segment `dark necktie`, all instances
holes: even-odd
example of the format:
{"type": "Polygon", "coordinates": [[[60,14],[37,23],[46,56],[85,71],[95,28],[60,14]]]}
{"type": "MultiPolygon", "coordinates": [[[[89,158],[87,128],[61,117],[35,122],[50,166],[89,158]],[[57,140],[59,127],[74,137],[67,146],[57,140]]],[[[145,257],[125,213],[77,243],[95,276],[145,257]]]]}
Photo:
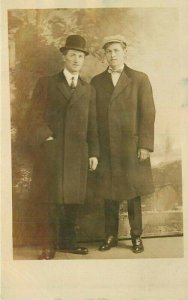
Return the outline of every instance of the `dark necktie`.
{"type": "Polygon", "coordinates": [[[70,85],[71,89],[75,89],[76,87],[75,80],[74,82],[74,77],[72,77],[71,80],[71,84],[70,85]]]}

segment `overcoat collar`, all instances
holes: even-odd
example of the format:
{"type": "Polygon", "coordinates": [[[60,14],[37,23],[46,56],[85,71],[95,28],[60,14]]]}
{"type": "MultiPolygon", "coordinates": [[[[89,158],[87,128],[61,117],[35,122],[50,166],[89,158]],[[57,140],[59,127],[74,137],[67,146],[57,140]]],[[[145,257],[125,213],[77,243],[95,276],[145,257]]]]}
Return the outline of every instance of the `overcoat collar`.
{"type": "MultiPolygon", "coordinates": [[[[116,85],[114,88],[113,92],[111,96],[110,102],[114,101],[117,96],[125,89],[126,89],[129,84],[131,83],[131,79],[129,75],[128,68],[125,64],[124,67],[124,68],[116,85]]],[[[108,68],[105,73],[105,77],[108,78],[109,78],[108,68]]]]}
{"type": "Polygon", "coordinates": [[[58,78],[56,83],[57,85],[57,86],[67,100],[69,100],[68,105],[68,109],[77,101],[79,100],[81,96],[85,93],[86,89],[86,86],[84,81],[79,77],[78,80],[77,85],[73,93],[70,92],[70,89],[67,82],[65,77],[63,73],[63,71],[62,71],[58,74],[58,78]]]}

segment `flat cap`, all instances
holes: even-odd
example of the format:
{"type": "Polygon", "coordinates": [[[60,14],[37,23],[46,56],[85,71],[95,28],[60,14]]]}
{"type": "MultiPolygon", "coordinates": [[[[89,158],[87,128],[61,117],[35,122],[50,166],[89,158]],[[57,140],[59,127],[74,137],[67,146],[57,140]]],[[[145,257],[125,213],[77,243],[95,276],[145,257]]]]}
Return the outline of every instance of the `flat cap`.
{"type": "Polygon", "coordinates": [[[127,45],[125,41],[124,36],[120,35],[115,35],[113,36],[108,36],[104,38],[103,42],[103,46],[102,48],[104,49],[106,45],[106,44],[115,42],[116,43],[121,43],[125,45],[126,47],[127,45]]]}

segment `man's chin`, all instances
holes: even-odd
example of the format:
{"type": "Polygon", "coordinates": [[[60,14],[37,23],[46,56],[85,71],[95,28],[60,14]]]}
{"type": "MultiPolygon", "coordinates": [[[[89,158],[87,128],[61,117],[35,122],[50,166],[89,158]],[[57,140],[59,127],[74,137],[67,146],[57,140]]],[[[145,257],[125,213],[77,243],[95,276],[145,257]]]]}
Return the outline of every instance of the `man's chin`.
{"type": "Polygon", "coordinates": [[[76,71],[80,71],[81,69],[81,67],[75,67],[74,70],[76,71]]]}
{"type": "Polygon", "coordinates": [[[71,69],[70,72],[72,73],[76,72],[79,73],[81,69],[82,68],[73,68],[75,69],[71,69]]]}
{"type": "Polygon", "coordinates": [[[110,66],[115,67],[118,65],[116,62],[110,62],[110,66]]]}

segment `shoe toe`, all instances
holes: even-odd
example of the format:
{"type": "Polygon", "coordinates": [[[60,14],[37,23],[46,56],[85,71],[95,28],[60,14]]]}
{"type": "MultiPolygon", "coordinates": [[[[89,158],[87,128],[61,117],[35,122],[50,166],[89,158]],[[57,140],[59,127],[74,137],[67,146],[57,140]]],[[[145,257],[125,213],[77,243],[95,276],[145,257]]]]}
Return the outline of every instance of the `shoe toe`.
{"type": "Polygon", "coordinates": [[[99,251],[105,251],[110,249],[110,248],[109,244],[104,244],[99,247],[99,251]]]}
{"type": "Polygon", "coordinates": [[[136,253],[140,253],[144,251],[144,248],[142,247],[133,247],[133,252],[136,253]]]}
{"type": "Polygon", "coordinates": [[[89,251],[88,250],[86,247],[78,247],[75,249],[75,253],[76,252],[79,254],[88,254],[89,251]]]}
{"type": "Polygon", "coordinates": [[[39,260],[49,260],[54,258],[55,256],[55,250],[51,249],[45,249],[39,254],[38,259],[39,260]]]}
{"type": "Polygon", "coordinates": [[[117,247],[118,243],[118,242],[117,238],[113,236],[109,236],[103,243],[99,248],[99,251],[104,251],[109,250],[113,247],[117,247]]]}
{"type": "Polygon", "coordinates": [[[42,253],[38,256],[38,260],[45,260],[46,259],[45,254],[46,253],[42,253]]]}
{"type": "Polygon", "coordinates": [[[86,247],[82,247],[78,246],[79,247],[72,247],[60,248],[59,250],[62,252],[75,254],[79,254],[83,255],[88,254],[89,251],[88,250],[86,247]]]}
{"type": "Polygon", "coordinates": [[[141,238],[134,238],[136,239],[132,239],[133,248],[133,252],[136,253],[140,253],[144,251],[144,248],[143,243],[141,238]]]}

